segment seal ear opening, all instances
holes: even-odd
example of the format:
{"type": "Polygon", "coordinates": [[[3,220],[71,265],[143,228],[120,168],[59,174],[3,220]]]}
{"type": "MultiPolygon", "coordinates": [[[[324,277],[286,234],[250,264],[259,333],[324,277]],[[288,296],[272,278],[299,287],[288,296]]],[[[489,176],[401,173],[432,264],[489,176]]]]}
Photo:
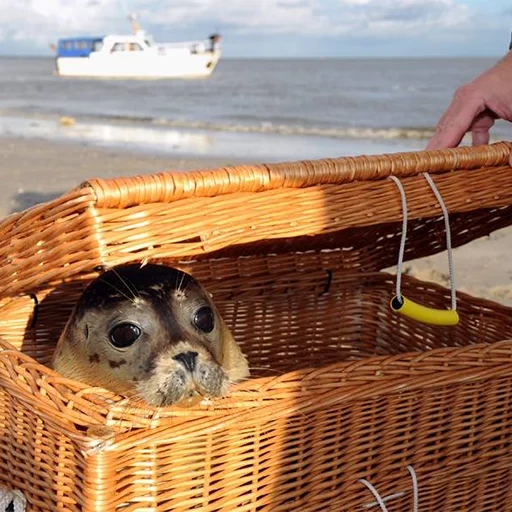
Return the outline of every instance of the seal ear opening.
{"type": "Polygon", "coordinates": [[[222,342],[222,361],[221,363],[231,382],[236,382],[245,378],[250,375],[248,363],[246,358],[230,332],[223,319],[219,317],[222,342]]]}

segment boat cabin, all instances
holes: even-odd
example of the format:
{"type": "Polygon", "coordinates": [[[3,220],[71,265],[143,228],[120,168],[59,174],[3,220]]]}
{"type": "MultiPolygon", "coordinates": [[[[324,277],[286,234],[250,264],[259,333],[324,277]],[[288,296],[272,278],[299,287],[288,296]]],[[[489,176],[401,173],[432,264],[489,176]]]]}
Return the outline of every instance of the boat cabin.
{"type": "Polygon", "coordinates": [[[142,37],[135,35],[129,35],[127,36],[121,35],[119,36],[93,37],[87,37],[59,39],[57,47],[57,57],[87,57],[94,52],[110,53],[121,52],[144,51],[153,45],[150,37],[142,37]]]}

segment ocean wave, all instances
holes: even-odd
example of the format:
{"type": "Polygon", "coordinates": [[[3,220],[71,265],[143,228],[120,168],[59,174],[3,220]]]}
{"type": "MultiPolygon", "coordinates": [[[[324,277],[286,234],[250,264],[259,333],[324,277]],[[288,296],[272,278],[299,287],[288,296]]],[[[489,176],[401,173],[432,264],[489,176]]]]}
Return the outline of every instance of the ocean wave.
{"type": "MultiPolygon", "coordinates": [[[[375,127],[353,126],[323,127],[294,124],[283,124],[270,121],[254,123],[221,122],[185,119],[172,119],[142,115],[108,114],[91,114],[77,113],[67,110],[59,113],[57,119],[62,116],[73,117],[77,122],[96,123],[111,125],[151,126],[159,129],[192,130],[215,132],[266,134],[271,134],[287,136],[303,136],[336,139],[397,140],[427,140],[434,134],[434,127],[375,127]]],[[[54,112],[23,112],[16,109],[0,109],[0,116],[20,115],[27,118],[53,120],[57,117],[54,112]]]]}
{"type": "Polygon", "coordinates": [[[281,135],[292,135],[311,136],[344,139],[350,138],[359,139],[408,139],[417,140],[428,139],[434,134],[434,128],[422,127],[390,127],[386,128],[368,127],[335,127],[329,128],[310,126],[275,124],[271,122],[267,122],[256,124],[236,124],[186,120],[182,119],[176,120],[171,120],[163,118],[153,119],[152,124],[159,126],[171,127],[177,129],[192,129],[212,131],[221,131],[237,133],[265,133],[281,135]]]}

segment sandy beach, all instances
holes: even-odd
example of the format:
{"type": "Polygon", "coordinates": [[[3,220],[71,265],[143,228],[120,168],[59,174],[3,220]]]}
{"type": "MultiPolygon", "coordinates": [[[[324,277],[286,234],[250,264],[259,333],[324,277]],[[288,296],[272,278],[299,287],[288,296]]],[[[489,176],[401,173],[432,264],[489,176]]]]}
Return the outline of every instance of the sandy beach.
{"type": "Polygon", "coordinates": [[[35,204],[49,200],[69,190],[84,181],[96,177],[107,178],[157,172],[165,170],[187,170],[219,167],[225,165],[241,163],[235,159],[227,159],[173,156],[157,155],[114,148],[106,148],[90,145],[34,139],[11,138],[0,138],[0,175],[4,179],[0,188],[0,213],[2,217],[11,213],[22,210],[35,204]]]}
{"type": "MultiPolygon", "coordinates": [[[[4,178],[0,190],[1,208],[0,215],[5,215],[51,199],[90,178],[123,176],[167,170],[186,170],[218,167],[251,162],[236,159],[155,155],[132,151],[34,139],[4,138],[0,140],[0,175],[4,178]]],[[[512,306],[512,260],[509,253],[512,248],[512,228],[506,228],[454,251],[455,277],[457,288],[462,291],[512,306]]],[[[440,283],[446,287],[449,282],[447,257],[445,252],[430,257],[406,263],[403,270],[424,280],[440,283]]]]}

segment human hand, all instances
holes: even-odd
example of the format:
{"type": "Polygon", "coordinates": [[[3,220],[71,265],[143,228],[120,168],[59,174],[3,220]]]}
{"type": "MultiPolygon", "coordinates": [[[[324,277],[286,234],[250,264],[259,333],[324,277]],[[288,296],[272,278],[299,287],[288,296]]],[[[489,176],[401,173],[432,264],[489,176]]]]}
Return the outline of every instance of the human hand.
{"type": "Polygon", "coordinates": [[[438,123],[435,133],[427,145],[427,149],[437,149],[458,146],[466,132],[472,132],[472,145],[488,144],[490,135],[489,131],[497,118],[512,121],[512,50],[502,60],[470,82],[457,89],[450,104],[438,123]]]}

